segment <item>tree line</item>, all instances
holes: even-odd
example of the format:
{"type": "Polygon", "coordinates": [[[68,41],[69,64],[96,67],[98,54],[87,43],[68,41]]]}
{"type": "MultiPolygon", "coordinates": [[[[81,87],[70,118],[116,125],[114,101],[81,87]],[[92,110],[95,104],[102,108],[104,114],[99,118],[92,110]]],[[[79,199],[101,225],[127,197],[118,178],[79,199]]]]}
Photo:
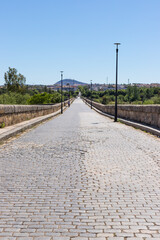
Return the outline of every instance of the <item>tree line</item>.
{"type": "MultiPolygon", "coordinates": [[[[8,71],[4,74],[4,78],[5,84],[4,82],[4,87],[0,89],[0,104],[51,104],[60,103],[61,101],[61,95],[60,91],[55,91],[47,88],[46,86],[42,87],[38,86],[34,89],[30,89],[26,84],[26,79],[22,74],[18,73],[17,69],[9,67],[8,71]]],[[[75,91],[63,91],[63,101],[73,97],[77,97],[78,91],[74,92],[75,91]]]]}
{"type": "MultiPolygon", "coordinates": [[[[144,87],[140,87],[128,85],[126,89],[119,89],[118,91],[118,95],[117,100],[118,98],[118,104],[160,104],[160,87],[149,87],[151,88],[144,87]]],[[[92,96],[92,100],[103,104],[114,104],[115,98],[115,90],[111,89],[110,91],[109,89],[105,91],[92,91],[91,93],[91,90],[89,86],[80,86],[79,89],[83,97],[85,97],[91,99],[92,96]]]]}

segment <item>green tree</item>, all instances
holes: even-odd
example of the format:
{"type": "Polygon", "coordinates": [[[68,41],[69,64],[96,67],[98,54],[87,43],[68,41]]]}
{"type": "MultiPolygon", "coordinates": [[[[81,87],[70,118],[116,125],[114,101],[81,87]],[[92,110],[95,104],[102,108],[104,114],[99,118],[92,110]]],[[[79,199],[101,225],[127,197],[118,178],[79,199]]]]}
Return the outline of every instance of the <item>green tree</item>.
{"type": "Polygon", "coordinates": [[[112,100],[112,96],[108,96],[104,95],[102,98],[102,104],[105,104],[106,105],[110,103],[111,101],[112,103],[113,98],[112,100]]]}
{"type": "Polygon", "coordinates": [[[24,92],[25,90],[25,85],[26,79],[23,75],[19,73],[20,74],[17,74],[17,70],[14,68],[10,68],[9,66],[9,70],[4,74],[5,84],[7,88],[8,91],[17,92],[24,92]]]}
{"type": "Polygon", "coordinates": [[[146,91],[146,95],[147,99],[151,99],[149,98],[153,97],[154,93],[153,95],[154,91],[153,88],[147,88],[146,91]]]}
{"type": "Polygon", "coordinates": [[[127,91],[126,100],[130,103],[131,103],[132,97],[132,87],[130,86],[127,87],[127,91]]]}
{"type": "Polygon", "coordinates": [[[47,94],[48,90],[46,84],[43,89],[43,92],[46,92],[47,94]]]}
{"type": "Polygon", "coordinates": [[[140,91],[140,98],[142,102],[143,104],[146,98],[146,93],[145,88],[141,88],[140,91]]]}
{"type": "Polygon", "coordinates": [[[137,86],[133,86],[133,94],[132,101],[136,101],[140,100],[140,95],[139,90],[137,86]]]}
{"type": "Polygon", "coordinates": [[[89,91],[89,86],[78,86],[79,91],[81,92],[82,96],[86,97],[90,97],[91,93],[90,89],[89,91]]]}

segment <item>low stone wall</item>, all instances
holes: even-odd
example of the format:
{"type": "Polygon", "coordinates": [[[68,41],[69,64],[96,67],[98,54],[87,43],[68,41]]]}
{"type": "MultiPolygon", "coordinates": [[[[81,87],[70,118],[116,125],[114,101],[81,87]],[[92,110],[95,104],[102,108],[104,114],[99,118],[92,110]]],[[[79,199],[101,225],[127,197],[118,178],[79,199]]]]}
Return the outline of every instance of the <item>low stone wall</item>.
{"type": "MultiPolygon", "coordinates": [[[[61,103],[57,103],[59,104],[49,105],[0,105],[0,126],[2,125],[9,126],[23,121],[31,119],[37,117],[53,113],[61,109],[61,103]]],[[[67,106],[68,105],[68,101],[63,102],[63,106],[67,106]]],[[[71,99],[71,102],[73,102],[73,99],[71,99]]]]}
{"type": "MultiPolygon", "coordinates": [[[[160,105],[118,105],[118,117],[134,121],[157,127],[160,128],[160,105]]],[[[94,102],[92,102],[92,105],[96,108],[105,113],[112,115],[114,115],[115,111],[115,106],[113,105],[105,105],[94,102]]],[[[85,98],[84,100],[90,104],[91,101],[85,98]]]]}

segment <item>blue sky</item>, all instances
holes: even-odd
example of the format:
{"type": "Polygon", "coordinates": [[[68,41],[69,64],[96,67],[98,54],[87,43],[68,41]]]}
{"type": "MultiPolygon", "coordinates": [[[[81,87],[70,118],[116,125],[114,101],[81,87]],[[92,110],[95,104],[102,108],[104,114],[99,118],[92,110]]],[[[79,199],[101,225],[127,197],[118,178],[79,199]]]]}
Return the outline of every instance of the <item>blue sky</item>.
{"type": "Polygon", "coordinates": [[[131,83],[149,83],[153,82],[160,83],[160,0],[13,0],[0,0],[0,29],[1,33],[0,46],[0,85],[4,84],[4,74],[8,69],[8,67],[14,67],[27,78],[27,84],[52,84],[60,79],[60,71],[64,70],[64,78],[70,78],[89,83],[91,79],[96,83],[106,83],[107,77],[109,83],[115,83],[115,49],[114,42],[122,42],[119,51],[119,83],[127,83],[129,78],[131,83]]]}

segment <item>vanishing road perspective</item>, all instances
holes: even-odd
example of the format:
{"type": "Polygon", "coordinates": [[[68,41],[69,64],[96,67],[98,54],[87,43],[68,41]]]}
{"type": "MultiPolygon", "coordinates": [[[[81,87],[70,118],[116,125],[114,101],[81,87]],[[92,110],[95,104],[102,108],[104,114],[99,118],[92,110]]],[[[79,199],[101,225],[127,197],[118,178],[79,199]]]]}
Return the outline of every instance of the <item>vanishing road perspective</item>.
{"type": "Polygon", "coordinates": [[[0,240],[97,240],[107,240],[160,239],[160,139],[154,136],[112,120],[103,116],[91,109],[79,97],[63,114],[42,124],[11,140],[0,146],[0,240]]]}

